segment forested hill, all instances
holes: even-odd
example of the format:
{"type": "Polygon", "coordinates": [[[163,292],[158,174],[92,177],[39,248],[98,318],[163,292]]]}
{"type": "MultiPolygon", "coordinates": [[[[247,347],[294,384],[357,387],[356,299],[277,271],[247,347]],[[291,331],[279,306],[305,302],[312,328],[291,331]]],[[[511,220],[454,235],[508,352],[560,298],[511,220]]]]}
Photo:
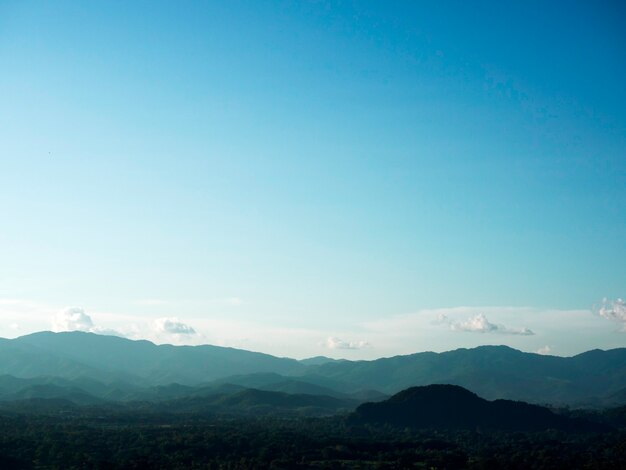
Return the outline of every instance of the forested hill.
{"type": "Polygon", "coordinates": [[[125,400],[140,397],[171,398],[197,392],[197,388],[231,383],[242,387],[281,392],[333,396],[337,398],[360,401],[379,400],[409,387],[441,383],[463,386],[490,400],[502,398],[540,404],[587,406],[614,406],[626,404],[626,347],[605,351],[595,350],[567,358],[526,353],[503,346],[489,346],[438,353],[427,352],[368,361],[334,360],[322,357],[302,361],[243,350],[208,345],[190,346],[156,345],[147,341],[134,341],[117,337],[78,332],[56,333],[42,332],[10,340],[0,340],[0,375],[7,376],[0,381],[0,399],[9,396],[37,397],[43,383],[52,385],[44,388],[48,395],[63,396],[63,387],[69,388],[77,398],[84,392],[103,400],[125,400]],[[16,382],[13,378],[32,380],[16,382]]]}
{"type": "Polygon", "coordinates": [[[488,401],[459,386],[438,384],[420,387],[412,387],[397,394],[385,401],[377,403],[366,403],[359,406],[349,419],[355,424],[388,424],[403,427],[438,429],[475,429],[517,431],[540,431],[551,429],[566,431],[600,431],[606,427],[579,419],[573,419],[557,415],[546,408],[522,402],[503,400],[488,401]]]}

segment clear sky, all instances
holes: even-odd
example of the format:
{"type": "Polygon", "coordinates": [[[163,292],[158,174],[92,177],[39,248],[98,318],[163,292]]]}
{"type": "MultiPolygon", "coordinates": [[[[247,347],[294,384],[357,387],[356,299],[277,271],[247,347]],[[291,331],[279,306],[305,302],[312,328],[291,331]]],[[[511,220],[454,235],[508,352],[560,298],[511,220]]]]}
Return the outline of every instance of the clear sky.
{"type": "Polygon", "coordinates": [[[226,2],[0,1],[0,336],[12,337],[43,329],[82,329],[177,343],[214,343],[297,357],[317,355],[360,358],[489,344],[508,344],[523,350],[568,355],[588,349],[626,346],[626,312],[618,299],[626,294],[626,7],[619,1],[420,2],[230,1],[226,2]]]}

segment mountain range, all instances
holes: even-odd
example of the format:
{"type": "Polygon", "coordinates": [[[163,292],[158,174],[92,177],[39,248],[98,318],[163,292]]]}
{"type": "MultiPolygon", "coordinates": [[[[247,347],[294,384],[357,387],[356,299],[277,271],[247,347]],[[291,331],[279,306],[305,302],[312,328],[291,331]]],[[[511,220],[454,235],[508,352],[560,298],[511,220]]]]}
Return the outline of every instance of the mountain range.
{"type": "Polygon", "coordinates": [[[248,389],[292,395],[326,397],[337,400],[331,408],[336,409],[352,408],[365,401],[380,401],[406,388],[434,384],[450,384],[465,387],[488,400],[505,399],[540,404],[601,407],[626,404],[626,348],[590,351],[571,357],[549,356],[523,352],[504,346],[485,346],[439,353],[427,352],[368,361],[335,360],[323,357],[298,360],[243,350],[208,345],[198,346],[156,345],[150,342],[81,332],[41,332],[13,339],[0,339],[0,400],[39,398],[66,398],[84,404],[101,401],[166,400],[212,395],[229,387],[231,392],[248,389]]]}

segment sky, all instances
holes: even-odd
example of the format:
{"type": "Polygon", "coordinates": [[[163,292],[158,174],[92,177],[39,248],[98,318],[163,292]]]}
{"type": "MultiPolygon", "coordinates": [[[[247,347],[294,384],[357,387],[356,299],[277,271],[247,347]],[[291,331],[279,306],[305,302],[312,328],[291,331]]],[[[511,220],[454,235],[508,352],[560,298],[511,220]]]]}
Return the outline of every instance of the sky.
{"type": "Polygon", "coordinates": [[[626,346],[626,219],[626,9],[620,1],[406,2],[343,1],[107,2],[0,0],[0,337],[14,337],[42,330],[82,330],[176,344],[217,344],[299,358],[318,355],[359,359],[503,343],[525,351],[562,355],[626,346]]]}

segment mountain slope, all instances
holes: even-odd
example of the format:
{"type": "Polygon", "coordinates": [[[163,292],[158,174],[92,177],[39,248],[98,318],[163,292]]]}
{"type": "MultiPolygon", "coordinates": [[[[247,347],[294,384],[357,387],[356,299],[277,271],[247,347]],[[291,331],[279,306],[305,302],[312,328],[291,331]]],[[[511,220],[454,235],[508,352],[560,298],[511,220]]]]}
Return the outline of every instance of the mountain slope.
{"type": "MultiPolygon", "coordinates": [[[[284,374],[293,374],[303,371],[306,367],[294,359],[280,358],[265,354],[230,348],[206,345],[193,347],[187,346],[157,345],[147,341],[133,341],[118,337],[79,332],[56,333],[42,332],[18,338],[7,343],[10,347],[23,349],[25,357],[10,361],[11,367],[5,366],[5,357],[0,356],[0,372],[20,377],[31,377],[39,375],[51,375],[69,378],[81,376],[109,380],[118,379],[153,385],[174,383],[194,385],[229,375],[262,372],[274,372],[284,374]]],[[[0,355],[3,347],[3,343],[0,347],[0,355]]]]}
{"type": "Polygon", "coordinates": [[[349,382],[360,388],[373,388],[388,393],[395,393],[410,386],[438,383],[448,383],[470,388],[488,399],[505,398],[540,403],[585,404],[596,402],[601,398],[614,396],[619,398],[619,393],[626,385],[626,348],[604,351],[592,351],[568,358],[525,353],[503,346],[484,346],[473,349],[460,349],[439,354],[430,352],[368,361],[326,363],[309,370],[317,375],[349,382]]]}
{"type": "Polygon", "coordinates": [[[545,356],[523,352],[504,346],[489,346],[438,353],[428,352],[368,361],[329,361],[317,358],[312,361],[300,361],[237,349],[212,346],[186,346],[158,345],[149,342],[78,332],[59,333],[43,332],[0,342],[0,373],[22,378],[54,377],[68,380],[88,394],[107,400],[165,399],[197,392],[183,389],[151,389],[157,386],[176,384],[189,387],[208,386],[213,382],[225,383],[229,380],[246,388],[257,388],[283,392],[328,395],[338,398],[379,399],[409,387],[437,383],[448,383],[468,388],[488,399],[504,398],[542,404],[585,406],[617,406],[626,404],[626,348],[605,351],[595,350],[572,357],[545,356]]]}

